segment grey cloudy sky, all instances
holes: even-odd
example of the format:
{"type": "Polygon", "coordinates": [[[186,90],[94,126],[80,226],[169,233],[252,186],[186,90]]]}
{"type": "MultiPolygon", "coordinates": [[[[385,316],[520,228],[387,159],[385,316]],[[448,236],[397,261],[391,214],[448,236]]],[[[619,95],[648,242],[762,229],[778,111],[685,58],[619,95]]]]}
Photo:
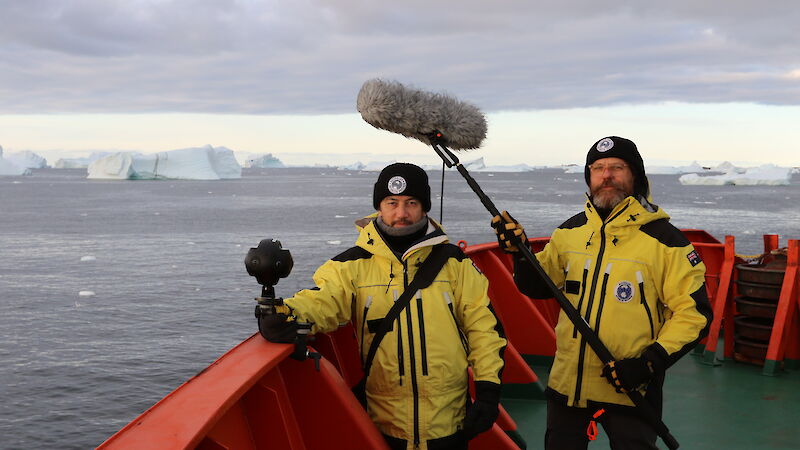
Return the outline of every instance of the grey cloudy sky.
{"type": "Polygon", "coordinates": [[[231,0],[41,0],[1,1],[0,6],[0,114],[165,112],[271,114],[353,113],[357,90],[367,78],[381,77],[449,93],[473,102],[486,111],[550,109],[665,102],[712,103],[742,102],[778,105],[800,105],[800,9],[794,1],[655,2],[647,1],[428,1],[305,0],[283,1],[231,0]]]}

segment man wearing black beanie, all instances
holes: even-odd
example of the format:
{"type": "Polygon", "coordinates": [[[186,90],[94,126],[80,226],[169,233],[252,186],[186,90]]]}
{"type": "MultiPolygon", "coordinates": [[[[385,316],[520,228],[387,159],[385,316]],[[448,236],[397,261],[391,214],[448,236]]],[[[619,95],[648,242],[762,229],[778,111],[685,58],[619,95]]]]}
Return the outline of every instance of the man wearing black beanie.
{"type": "MultiPolygon", "coordinates": [[[[698,253],[682,233],[669,222],[669,216],[650,200],[649,185],[641,156],[634,142],[618,136],[609,136],[596,141],[588,150],[584,172],[589,189],[583,211],[570,218],[554,231],[548,244],[535,257],[555,286],[560,286],[564,294],[617,359],[604,366],[564,314],[560,315],[556,330],[556,353],[548,381],[547,430],[545,436],[545,450],[586,450],[590,438],[586,430],[596,430],[595,422],[602,424],[614,449],[656,449],[657,434],[651,425],[640,417],[626,393],[633,390],[639,390],[660,414],[662,404],[662,388],[666,369],[688,352],[707,334],[712,315],[704,283],[705,267],[698,253]]],[[[528,244],[523,227],[504,211],[492,220],[501,248],[514,255],[514,280],[519,290],[531,298],[553,298],[553,293],[527,260],[519,256],[518,242],[528,244]]]]}
{"type": "Polygon", "coordinates": [[[392,326],[377,346],[364,383],[367,411],[391,449],[466,450],[470,439],[492,427],[498,415],[501,373],[504,366],[503,352],[507,343],[502,326],[489,305],[488,281],[456,245],[451,244],[440,225],[426,215],[431,207],[429,180],[424,170],[412,164],[394,163],[383,169],[373,187],[373,206],[376,212],[356,222],[360,234],[354,246],[323,264],[314,275],[315,288],[303,290],[286,300],[271,320],[260,322],[262,335],[275,343],[295,339],[297,323],[313,323],[312,332],[329,332],[352,320],[361,352],[361,362],[365,363],[374,340],[386,319],[392,326]],[[394,305],[413,281],[428,260],[444,262],[430,285],[418,288],[396,318],[385,319],[394,305]],[[468,402],[468,370],[471,366],[475,383],[475,401],[468,402]]]}
{"type": "Polygon", "coordinates": [[[426,172],[421,168],[415,165],[406,163],[394,163],[383,169],[374,185],[373,192],[373,206],[379,213],[375,220],[377,228],[384,240],[394,252],[400,256],[415,242],[427,234],[429,221],[426,214],[431,209],[430,189],[426,172]]]}

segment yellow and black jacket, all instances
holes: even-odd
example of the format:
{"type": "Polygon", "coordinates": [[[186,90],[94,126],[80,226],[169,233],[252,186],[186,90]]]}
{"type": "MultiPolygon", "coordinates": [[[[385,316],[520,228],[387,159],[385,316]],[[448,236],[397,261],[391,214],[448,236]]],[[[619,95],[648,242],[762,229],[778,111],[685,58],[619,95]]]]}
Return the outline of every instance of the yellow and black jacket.
{"type": "Polygon", "coordinates": [[[503,357],[506,341],[501,325],[491,309],[487,293],[488,281],[456,245],[449,244],[443,229],[431,219],[425,236],[398,258],[386,244],[377,230],[372,215],[358,222],[360,231],[356,245],[323,264],[314,275],[315,288],[301,291],[285,301],[299,321],[313,322],[312,332],[328,332],[351,320],[356,328],[363,363],[375,332],[381,320],[414,277],[418,268],[431,251],[432,245],[445,243],[450,256],[432,284],[417,293],[381,342],[366,384],[369,414],[381,432],[390,436],[406,440],[410,448],[417,442],[423,450],[429,440],[451,436],[459,430],[464,419],[467,396],[467,367],[471,366],[475,380],[499,384],[504,363],[503,357]]]}
{"type": "MultiPolygon", "coordinates": [[[[683,234],[668,221],[669,217],[662,209],[648,203],[644,204],[629,196],[613,209],[604,222],[587,198],[584,211],[572,217],[554,231],[548,244],[535,256],[545,271],[580,313],[616,359],[639,357],[648,346],[662,357],[664,367],[668,367],[691,349],[706,335],[711,319],[711,310],[704,283],[705,267],[698,254],[683,234]]],[[[568,406],[586,407],[596,403],[610,405],[633,405],[627,395],[618,393],[601,374],[603,365],[562,311],[556,326],[557,349],[548,384],[549,397],[565,401],[568,406]]],[[[553,297],[527,263],[516,259],[515,280],[522,293],[534,298],[553,297]]],[[[654,382],[657,391],[655,398],[660,399],[660,384],[654,382]]]]}

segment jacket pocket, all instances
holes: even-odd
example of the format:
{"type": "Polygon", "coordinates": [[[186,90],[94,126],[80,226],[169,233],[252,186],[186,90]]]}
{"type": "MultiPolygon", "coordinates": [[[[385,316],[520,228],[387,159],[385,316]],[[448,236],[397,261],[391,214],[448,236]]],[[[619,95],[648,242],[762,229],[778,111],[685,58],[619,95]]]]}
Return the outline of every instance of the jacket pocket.
{"type": "Polygon", "coordinates": [[[638,286],[640,294],[641,303],[646,313],[650,329],[650,335],[651,339],[655,339],[655,333],[652,313],[647,301],[644,286],[644,282],[642,274],[639,270],[636,274],[638,286]]]}

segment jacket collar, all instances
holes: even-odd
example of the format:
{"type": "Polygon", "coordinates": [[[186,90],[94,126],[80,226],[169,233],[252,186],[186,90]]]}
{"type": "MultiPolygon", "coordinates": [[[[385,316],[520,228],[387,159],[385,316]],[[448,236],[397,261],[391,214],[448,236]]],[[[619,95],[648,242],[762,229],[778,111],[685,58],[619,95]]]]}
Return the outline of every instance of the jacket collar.
{"type": "MultiPolygon", "coordinates": [[[[660,208],[646,200],[642,202],[630,196],[619,203],[611,212],[605,220],[605,225],[615,227],[636,226],[640,226],[659,219],[669,219],[669,215],[660,208]]],[[[596,228],[600,228],[604,223],[597,212],[588,194],[586,194],[586,201],[584,207],[585,213],[589,222],[596,228]]]]}
{"type": "MultiPolygon", "coordinates": [[[[360,219],[355,222],[356,227],[359,231],[359,236],[356,242],[356,246],[360,247],[375,255],[383,256],[387,258],[396,259],[394,253],[385,242],[375,226],[374,220],[378,214],[377,212],[360,219]]],[[[430,247],[437,244],[448,242],[448,238],[441,225],[437,223],[434,219],[428,217],[428,227],[425,235],[420,241],[413,245],[403,254],[401,259],[405,260],[416,251],[425,247],[430,247]]]]}

